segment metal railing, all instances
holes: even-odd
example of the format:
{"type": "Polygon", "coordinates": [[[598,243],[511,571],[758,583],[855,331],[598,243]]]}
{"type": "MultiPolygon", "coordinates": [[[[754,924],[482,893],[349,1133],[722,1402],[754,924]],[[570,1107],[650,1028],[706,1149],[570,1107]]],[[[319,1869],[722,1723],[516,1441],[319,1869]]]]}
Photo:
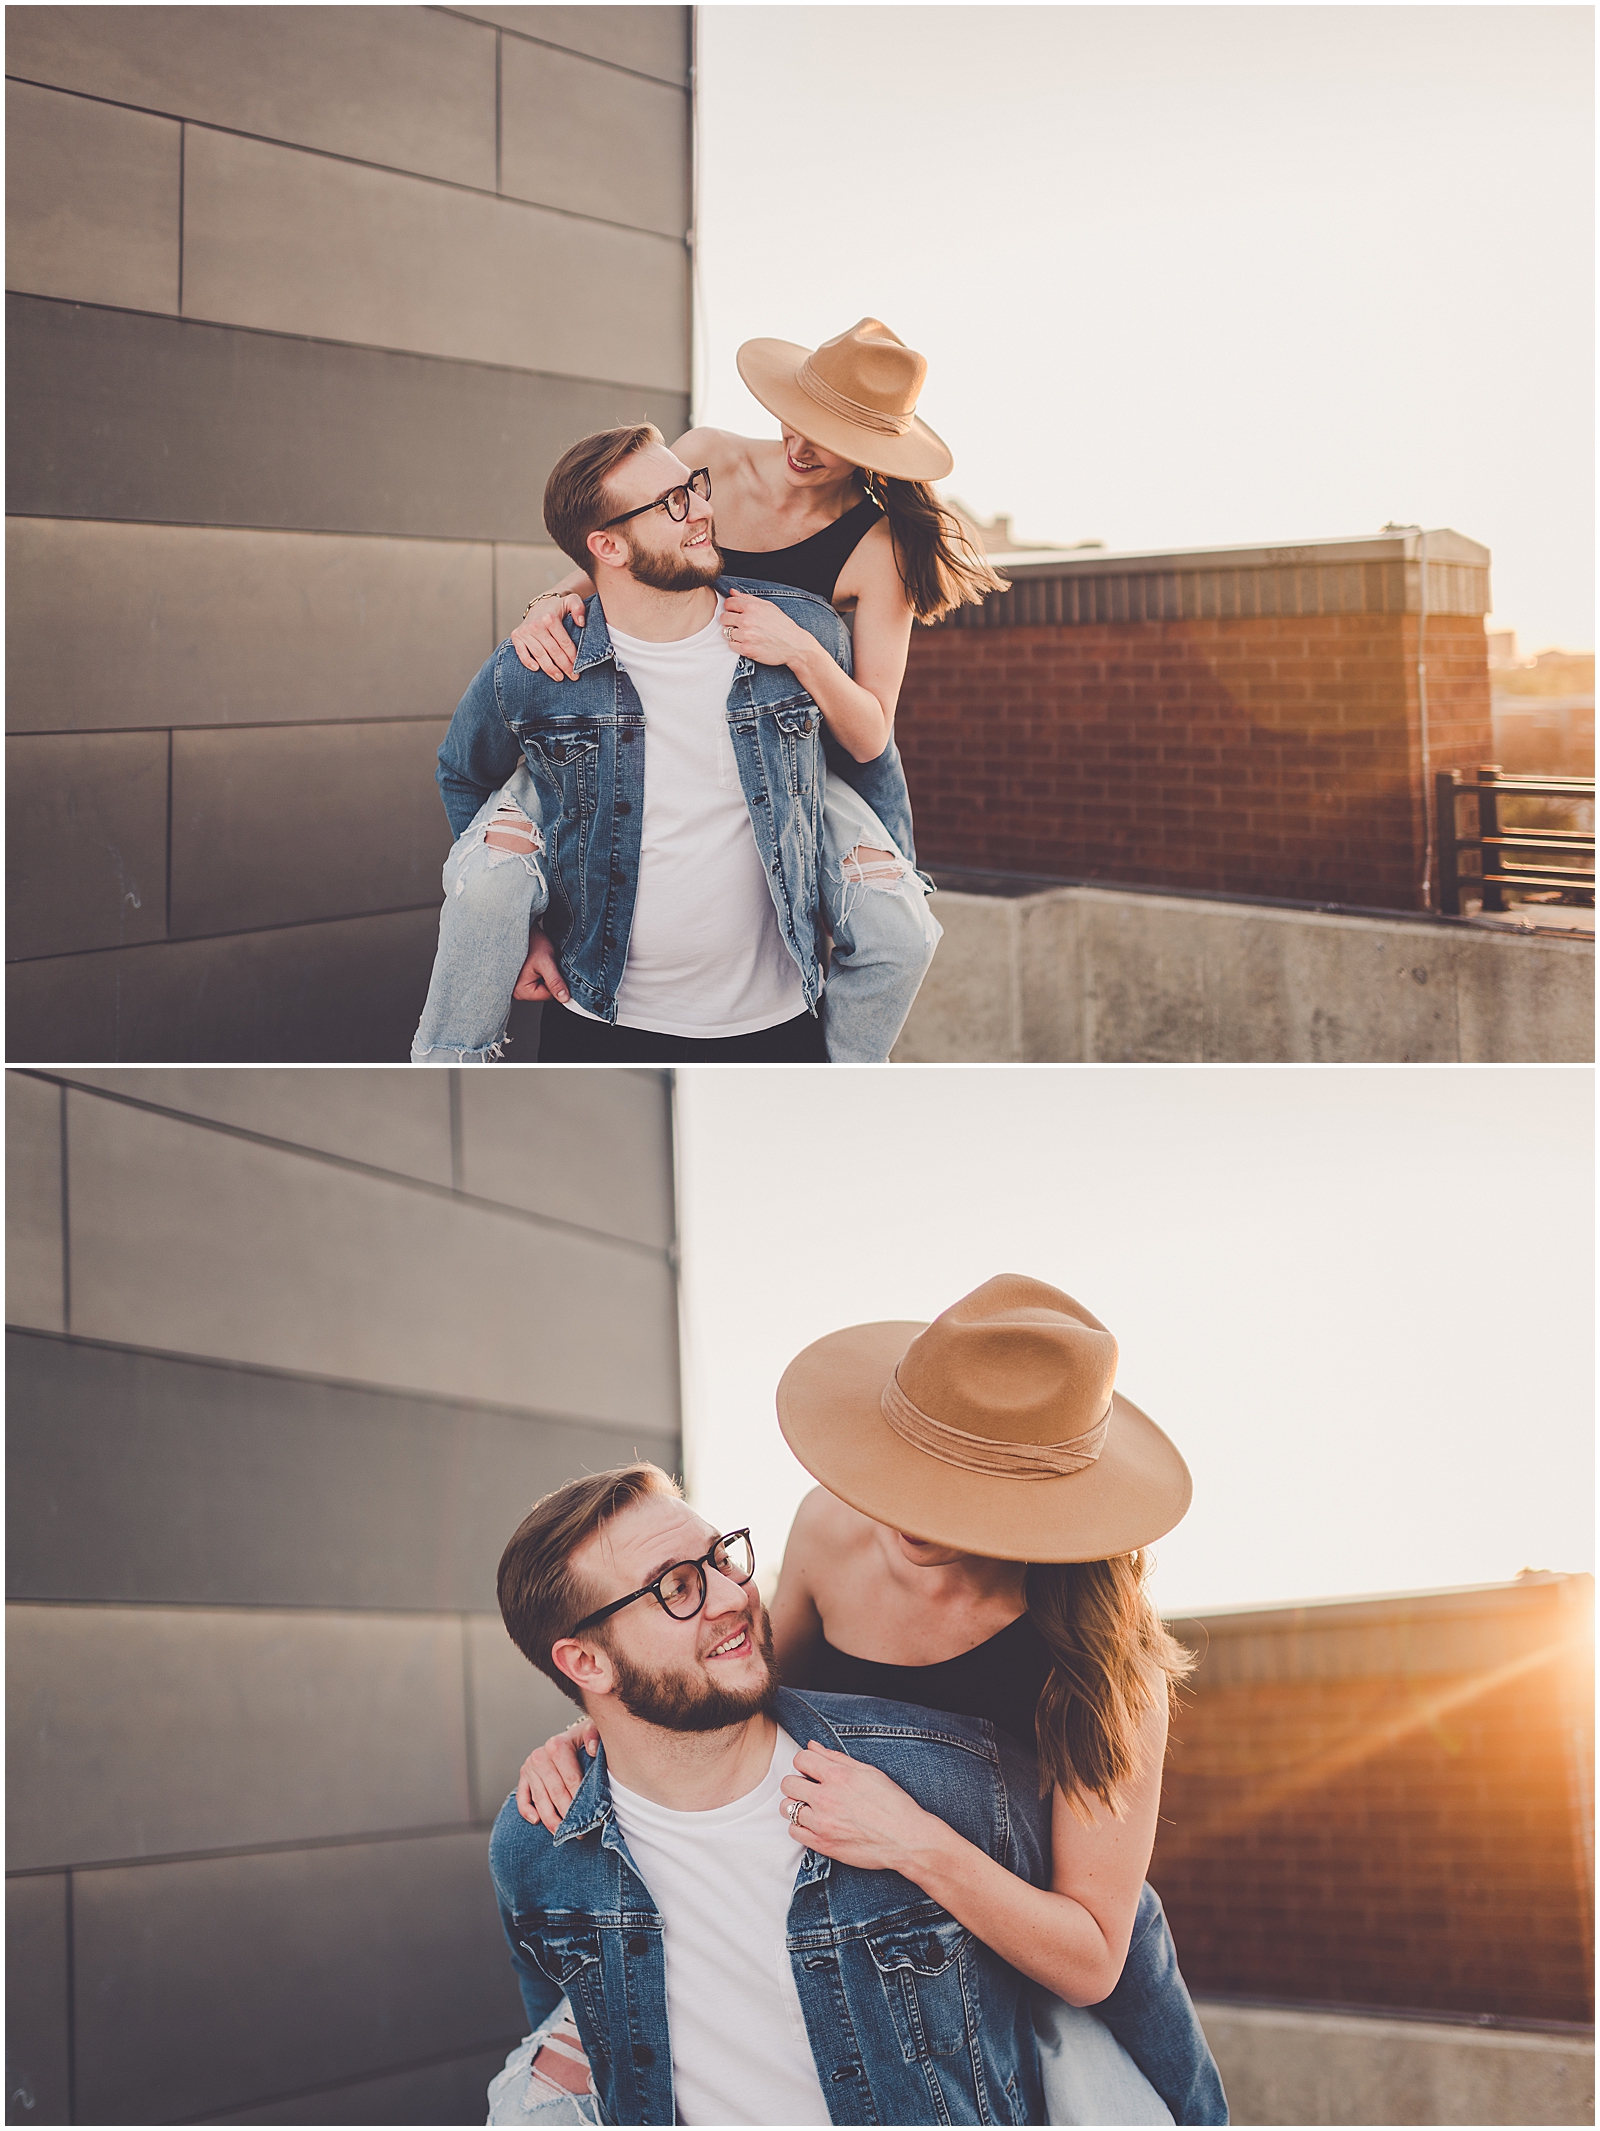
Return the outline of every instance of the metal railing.
{"type": "Polygon", "coordinates": [[[1508,891],[1530,891],[1542,901],[1555,892],[1581,906],[1594,906],[1596,841],[1592,813],[1596,785],[1594,778],[1505,774],[1497,763],[1440,773],[1435,777],[1440,850],[1439,883],[1440,911],[1462,916],[1462,895],[1479,895],[1484,913],[1504,913],[1508,891]],[[1570,814],[1586,803],[1592,811],[1588,830],[1564,826],[1526,825],[1503,818],[1505,800],[1531,799],[1568,803],[1560,810],[1570,814]]]}

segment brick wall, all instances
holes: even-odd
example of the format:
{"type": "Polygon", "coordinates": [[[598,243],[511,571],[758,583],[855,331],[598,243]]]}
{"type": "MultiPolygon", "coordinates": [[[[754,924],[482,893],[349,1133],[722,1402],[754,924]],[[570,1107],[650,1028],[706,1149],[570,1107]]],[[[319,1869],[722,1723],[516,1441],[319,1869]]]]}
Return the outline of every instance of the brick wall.
{"type": "MultiPolygon", "coordinates": [[[[1421,581],[1414,534],[1374,542],[1326,543],[1292,563],[1259,551],[1152,558],[1107,558],[1017,569],[1012,590],[932,631],[916,631],[897,728],[915,804],[919,854],[930,865],[1404,908],[1417,907],[1425,833],[1416,661],[1421,581]]],[[[1488,552],[1454,534],[1431,533],[1426,647],[1430,750],[1435,769],[1493,759],[1485,635],[1488,552]]]]}
{"type": "Polygon", "coordinates": [[[1576,2022],[1592,2021],[1592,1579],[1567,1577],[1476,1591],[1170,1624],[1203,1658],[1193,1699],[1177,1722],[1151,1879],[1164,1897],[1191,1989],[1270,1999],[1576,2022]]]}

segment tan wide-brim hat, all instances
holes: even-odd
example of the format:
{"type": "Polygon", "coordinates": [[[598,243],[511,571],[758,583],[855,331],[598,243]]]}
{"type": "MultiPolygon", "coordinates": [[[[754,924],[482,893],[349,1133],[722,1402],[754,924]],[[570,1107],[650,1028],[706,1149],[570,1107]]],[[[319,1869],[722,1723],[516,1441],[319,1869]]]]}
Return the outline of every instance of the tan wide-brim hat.
{"type": "Polygon", "coordinates": [[[754,339],[740,346],[736,360],[741,377],[761,405],[810,441],[870,471],[904,479],[928,481],[944,478],[953,469],[953,454],[915,412],[927,369],[926,361],[877,319],[867,318],[814,350],[776,339],[754,339]]]}
{"type": "Polygon", "coordinates": [[[1040,1562],[1103,1559],[1145,1547],[1175,1527],[1189,1506],[1193,1483],[1180,1453],[1159,1427],[1114,1388],[1117,1341],[1082,1305],[1045,1282],[1001,1274],[927,1324],[895,1321],[852,1326],[815,1341],[790,1363],[777,1390],[779,1425],[796,1458],[830,1491],[880,1524],[941,1545],[992,1558],[1040,1562]]]}

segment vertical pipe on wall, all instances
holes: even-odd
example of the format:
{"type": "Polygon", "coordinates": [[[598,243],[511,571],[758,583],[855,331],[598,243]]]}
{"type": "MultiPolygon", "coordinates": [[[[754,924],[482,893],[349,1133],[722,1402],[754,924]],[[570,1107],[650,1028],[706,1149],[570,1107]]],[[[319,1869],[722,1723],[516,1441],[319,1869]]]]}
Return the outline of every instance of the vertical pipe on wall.
{"type": "Polygon", "coordinates": [[[1382,528],[1385,533],[1416,534],[1419,575],[1418,632],[1415,668],[1418,700],[1420,758],[1423,793],[1425,844],[1419,890],[1422,909],[1431,911],[1434,907],[1434,865],[1437,836],[1437,805],[1431,767],[1431,739],[1429,727],[1426,676],[1426,625],[1428,614],[1428,579],[1427,532],[1418,524],[1403,524],[1391,521],[1382,528]]]}
{"type": "Polygon", "coordinates": [[[703,301],[698,240],[699,178],[698,47],[698,7],[689,8],[689,67],[688,71],[690,200],[686,240],[691,287],[688,314],[689,346],[687,352],[690,399],[689,416],[691,427],[698,425],[703,398],[697,364],[704,337],[699,325],[703,301]]]}
{"type": "Polygon", "coordinates": [[[71,1247],[70,1213],[68,1121],[67,1106],[68,1092],[64,1082],[58,1085],[59,1107],[59,1167],[62,1291],[62,1328],[64,1334],[70,1336],[72,1328],[71,1247]]]}
{"type": "Polygon", "coordinates": [[[691,1388],[696,1382],[695,1354],[683,1262],[683,1144],[679,1068],[666,1069],[668,1149],[672,1184],[672,1238],[668,1254],[674,1277],[674,1311],[675,1359],[678,1375],[679,1476],[687,1499],[697,1507],[696,1474],[690,1457],[690,1426],[691,1388]]]}
{"type": "Polygon", "coordinates": [[[178,217],[177,240],[177,285],[176,300],[177,316],[183,316],[184,226],[184,217],[186,170],[186,124],[179,123],[178,217]]]}
{"type": "Polygon", "coordinates": [[[463,1692],[463,1707],[466,1791],[466,1816],[469,1823],[478,1820],[479,1779],[476,1739],[475,1689],[471,1645],[471,1615],[464,1613],[459,1616],[463,1692]]]}
{"type": "Polygon", "coordinates": [[[69,1868],[64,1875],[65,1928],[64,1932],[67,2113],[69,2123],[77,2123],[76,2078],[76,2000],[74,1921],[74,1874],[69,1868]]]}
{"type": "Polygon", "coordinates": [[[1419,730],[1425,822],[1425,853],[1420,887],[1422,907],[1430,911],[1434,906],[1434,866],[1437,831],[1436,797],[1433,786],[1428,715],[1425,646],[1428,609],[1428,579],[1427,532],[1419,528],[1419,605],[1417,659],[1416,665],[1419,712],[1419,730]]]}

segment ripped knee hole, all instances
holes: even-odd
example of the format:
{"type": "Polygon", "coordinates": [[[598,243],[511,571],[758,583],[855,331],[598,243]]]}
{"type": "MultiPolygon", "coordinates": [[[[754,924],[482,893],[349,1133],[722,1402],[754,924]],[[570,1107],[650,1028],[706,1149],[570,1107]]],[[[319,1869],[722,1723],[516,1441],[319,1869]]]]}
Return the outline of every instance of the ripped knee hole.
{"type": "Polygon", "coordinates": [[[526,855],[544,850],[543,841],[539,828],[512,802],[506,800],[498,807],[485,831],[485,844],[492,849],[526,855]]]}
{"type": "Polygon", "coordinates": [[[894,892],[912,870],[908,862],[898,852],[857,845],[841,862],[841,871],[845,879],[880,892],[894,892]]]}

